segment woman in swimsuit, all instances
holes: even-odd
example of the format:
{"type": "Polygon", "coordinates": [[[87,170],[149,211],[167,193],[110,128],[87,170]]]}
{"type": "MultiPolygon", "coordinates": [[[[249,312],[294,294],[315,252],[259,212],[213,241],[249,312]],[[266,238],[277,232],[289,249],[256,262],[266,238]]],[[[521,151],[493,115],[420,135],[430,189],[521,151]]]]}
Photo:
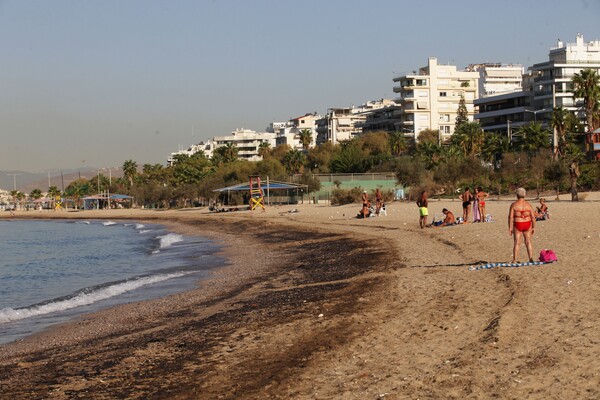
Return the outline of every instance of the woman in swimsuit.
{"type": "Polygon", "coordinates": [[[515,263],[518,257],[519,250],[522,236],[524,238],[530,263],[533,261],[533,253],[531,239],[535,229],[535,222],[534,211],[532,207],[525,199],[526,192],[524,188],[519,188],[516,192],[517,200],[511,204],[508,217],[509,233],[510,235],[514,236],[513,256],[512,263],[515,263]]]}
{"type": "Polygon", "coordinates": [[[483,191],[482,187],[478,187],[477,189],[476,196],[478,200],[478,207],[480,222],[486,222],[485,205],[485,199],[490,196],[489,195],[489,194],[483,191]]]}
{"type": "Polygon", "coordinates": [[[464,191],[459,197],[459,198],[462,202],[463,212],[463,219],[464,223],[468,223],[469,215],[470,217],[471,204],[473,197],[472,193],[470,191],[469,187],[465,187],[464,191]]]}

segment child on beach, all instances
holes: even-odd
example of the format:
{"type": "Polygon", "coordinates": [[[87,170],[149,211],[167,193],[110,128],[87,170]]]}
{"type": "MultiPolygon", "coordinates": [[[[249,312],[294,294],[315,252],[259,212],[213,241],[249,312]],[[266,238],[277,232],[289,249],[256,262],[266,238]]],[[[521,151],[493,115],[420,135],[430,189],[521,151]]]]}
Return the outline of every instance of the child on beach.
{"type": "Polygon", "coordinates": [[[420,215],[419,221],[421,229],[422,229],[426,226],[427,222],[428,210],[428,204],[427,195],[425,191],[422,191],[419,198],[416,203],[419,208],[419,217],[420,215]]]}

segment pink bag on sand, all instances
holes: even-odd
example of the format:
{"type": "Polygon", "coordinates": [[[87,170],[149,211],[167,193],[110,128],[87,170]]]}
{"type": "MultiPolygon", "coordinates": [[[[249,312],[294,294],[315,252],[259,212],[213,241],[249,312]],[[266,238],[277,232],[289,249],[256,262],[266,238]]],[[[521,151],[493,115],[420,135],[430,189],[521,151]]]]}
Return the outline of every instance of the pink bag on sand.
{"type": "Polygon", "coordinates": [[[547,263],[555,262],[558,261],[557,257],[554,251],[549,249],[545,249],[540,251],[539,261],[547,263]]]}

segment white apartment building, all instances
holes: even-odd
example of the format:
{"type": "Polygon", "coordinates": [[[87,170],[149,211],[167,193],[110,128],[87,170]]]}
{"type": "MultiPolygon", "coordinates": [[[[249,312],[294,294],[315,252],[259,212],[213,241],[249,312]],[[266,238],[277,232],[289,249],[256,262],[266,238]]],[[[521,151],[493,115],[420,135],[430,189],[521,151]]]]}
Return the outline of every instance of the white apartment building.
{"type": "Polygon", "coordinates": [[[392,81],[400,83],[392,89],[401,96],[395,100],[402,107],[396,129],[403,132],[407,136],[417,140],[420,132],[427,129],[440,131],[440,143],[449,139],[454,132],[456,116],[460,99],[464,97],[467,109],[468,117],[472,121],[475,113],[474,101],[478,96],[478,87],[479,73],[471,71],[458,71],[456,66],[438,64],[437,59],[432,57],[428,61],[428,65],[410,74],[395,77],[392,81]]]}
{"type": "Polygon", "coordinates": [[[272,132],[258,132],[247,129],[236,129],[228,136],[222,136],[212,138],[215,150],[220,147],[225,146],[229,143],[233,143],[238,148],[238,158],[241,159],[251,161],[259,161],[263,159],[259,154],[259,147],[262,142],[268,142],[271,148],[275,147],[276,143],[276,134],[272,132]]]}
{"type": "Polygon", "coordinates": [[[172,166],[175,160],[175,156],[183,154],[184,155],[191,156],[199,152],[203,152],[206,158],[211,158],[214,150],[214,141],[209,140],[203,143],[203,141],[197,144],[192,144],[189,148],[185,149],[180,149],[179,151],[171,153],[167,160],[167,165],[172,166]]]}
{"type": "Polygon", "coordinates": [[[522,84],[524,71],[524,67],[519,64],[485,63],[481,64],[474,64],[470,65],[465,69],[468,71],[474,71],[479,73],[478,88],[478,98],[509,93],[518,92],[523,90],[522,84]]]}
{"type": "MultiPolygon", "coordinates": [[[[309,113],[299,117],[290,120],[282,127],[277,132],[276,141],[276,145],[288,145],[293,149],[298,150],[302,150],[303,148],[300,138],[300,132],[306,129],[310,131],[312,135],[312,139],[309,148],[316,146],[316,140],[317,136],[316,129],[317,126],[316,121],[323,117],[314,113],[309,113]]],[[[274,122],[270,125],[273,126],[274,122]]]]}
{"type": "MultiPolygon", "coordinates": [[[[562,107],[575,113],[582,107],[582,99],[575,99],[570,84],[575,73],[579,73],[584,69],[593,69],[600,74],[600,40],[585,42],[582,34],[577,34],[576,43],[564,43],[559,39],[556,47],[550,49],[548,61],[536,64],[529,68],[533,77],[534,105],[538,120],[549,120],[553,107],[562,107]]],[[[582,112],[579,117],[584,121],[582,112]]]]}
{"type": "Polygon", "coordinates": [[[353,106],[348,108],[329,108],[326,116],[321,118],[316,121],[316,130],[317,134],[316,145],[329,141],[333,143],[351,139],[363,132],[362,127],[367,119],[367,114],[375,111],[395,104],[394,100],[384,99],[374,101],[369,101],[357,107],[353,106]]]}

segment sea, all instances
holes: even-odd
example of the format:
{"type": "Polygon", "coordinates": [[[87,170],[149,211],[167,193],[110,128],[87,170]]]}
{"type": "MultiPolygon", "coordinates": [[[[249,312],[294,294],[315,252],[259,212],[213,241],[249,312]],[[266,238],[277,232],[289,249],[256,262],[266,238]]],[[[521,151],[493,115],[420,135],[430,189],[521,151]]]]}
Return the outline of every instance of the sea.
{"type": "Polygon", "coordinates": [[[225,264],[227,260],[217,254],[220,249],[218,245],[203,237],[190,237],[171,232],[161,225],[130,222],[125,223],[106,220],[72,221],[5,220],[0,222],[0,344],[8,343],[84,314],[120,304],[162,297],[195,288],[200,280],[207,278],[211,271],[225,264]]]}

